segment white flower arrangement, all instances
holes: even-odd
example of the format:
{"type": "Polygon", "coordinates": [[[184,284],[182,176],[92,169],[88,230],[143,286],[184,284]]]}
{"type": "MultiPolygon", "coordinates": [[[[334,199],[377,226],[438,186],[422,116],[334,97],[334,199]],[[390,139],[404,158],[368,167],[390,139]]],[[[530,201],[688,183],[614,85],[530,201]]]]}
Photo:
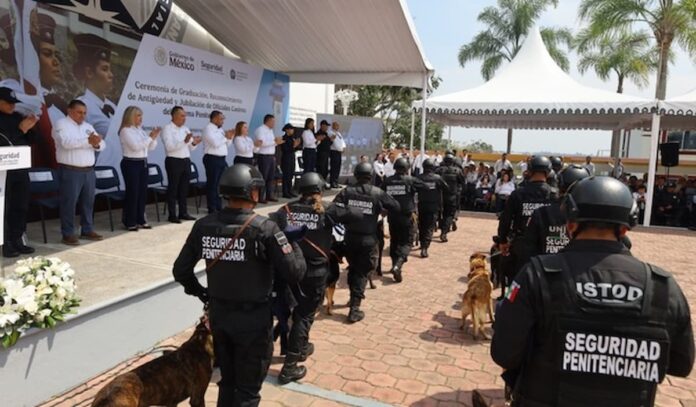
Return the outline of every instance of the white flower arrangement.
{"type": "Polygon", "coordinates": [[[69,264],[57,258],[31,257],[17,262],[13,275],[8,278],[0,278],[0,339],[4,349],[14,345],[22,334],[30,328],[52,328],[68,314],[75,313],[81,301],[76,294],[75,273],[69,264]]]}

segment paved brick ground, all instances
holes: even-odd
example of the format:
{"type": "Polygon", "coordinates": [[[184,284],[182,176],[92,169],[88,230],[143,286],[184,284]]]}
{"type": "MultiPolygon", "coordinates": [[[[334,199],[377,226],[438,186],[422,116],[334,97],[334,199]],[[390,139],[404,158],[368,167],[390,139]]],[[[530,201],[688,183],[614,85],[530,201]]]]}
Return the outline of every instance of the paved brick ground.
{"type": "MultiPolygon", "coordinates": [[[[352,326],[345,323],[347,290],[339,289],[336,293],[336,308],[333,316],[320,315],[312,331],[311,340],[315,343],[316,353],[306,362],[309,372],[303,382],[322,388],[400,406],[442,406],[469,405],[472,389],[481,389],[486,397],[497,405],[502,405],[502,382],[499,376],[501,369],[494,364],[489,355],[489,341],[472,341],[470,335],[460,329],[460,295],[465,289],[463,278],[470,253],[488,250],[497,224],[493,218],[485,215],[465,214],[460,219],[458,232],[450,234],[450,243],[433,242],[429,260],[412,256],[406,264],[403,283],[395,285],[389,275],[376,282],[377,289],[368,291],[364,306],[366,320],[352,326]]],[[[694,248],[696,244],[696,232],[651,229],[632,232],[633,252],[640,258],[657,264],[673,272],[693,307],[696,302],[696,281],[694,248]]],[[[668,377],[659,389],[658,406],[696,406],[696,373],[685,379],[668,377]]],[[[322,406],[339,404],[267,384],[263,387],[264,406],[322,406]]],[[[276,375],[282,365],[276,351],[270,374],[276,375]]],[[[206,398],[212,406],[217,393],[212,385],[206,398]]],[[[383,260],[384,269],[389,269],[390,263],[388,257],[383,260]]]]}

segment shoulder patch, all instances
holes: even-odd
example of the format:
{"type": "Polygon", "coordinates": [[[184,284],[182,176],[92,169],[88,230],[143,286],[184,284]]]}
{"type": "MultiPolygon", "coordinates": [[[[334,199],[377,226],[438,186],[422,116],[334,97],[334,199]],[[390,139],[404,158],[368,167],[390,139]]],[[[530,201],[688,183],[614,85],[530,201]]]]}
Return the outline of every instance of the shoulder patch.
{"type": "Polygon", "coordinates": [[[662,269],[661,268],[648,263],[648,266],[652,272],[652,273],[664,278],[670,278],[672,277],[671,273],[668,272],[662,269]]]}
{"type": "Polygon", "coordinates": [[[277,243],[281,246],[288,244],[288,242],[287,238],[283,232],[282,231],[274,234],[274,237],[277,243]]]}

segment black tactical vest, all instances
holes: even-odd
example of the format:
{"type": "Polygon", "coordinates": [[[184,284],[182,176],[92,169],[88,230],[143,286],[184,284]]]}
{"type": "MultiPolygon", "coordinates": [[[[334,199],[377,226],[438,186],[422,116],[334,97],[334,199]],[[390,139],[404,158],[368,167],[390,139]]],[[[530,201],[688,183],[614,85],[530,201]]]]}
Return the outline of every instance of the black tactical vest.
{"type": "Polygon", "coordinates": [[[399,174],[386,178],[384,185],[385,192],[394,198],[400,205],[402,214],[410,214],[415,211],[415,194],[416,192],[413,185],[413,177],[406,175],[397,175],[399,174]]]}
{"type": "Polygon", "coordinates": [[[519,236],[523,235],[531,217],[535,210],[550,205],[556,198],[554,191],[551,187],[544,183],[529,183],[523,188],[518,189],[515,193],[519,199],[520,205],[518,213],[514,214],[513,224],[513,228],[515,236],[519,236]]]}
{"type": "Polygon", "coordinates": [[[305,258],[310,263],[315,264],[328,262],[328,257],[330,252],[332,241],[332,230],[327,223],[326,218],[324,213],[319,214],[315,210],[312,204],[297,202],[287,204],[284,208],[286,214],[288,224],[292,226],[307,226],[308,231],[304,239],[298,242],[301,248],[305,258]]]}
{"type": "MultiPolygon", "coordinates": [[[[268,301],[273,286],[273,270],[270,262],[266,259],[265,248],[263,243],[269,236],[264,236],[262,226],[268,220],[261,216],[256,216],[220,259],[207,273],[208,290],[211,297],[241,303],[260,303],[268,301]]],[[[232,239],[239,231],[245,218],[238,224],[213,224],[202,227],[202,257],[208,265],[229,245],[232,239]]]]}
{"type": "Polygon", "coordinates": [[[446,201],[456,200],[456,195],[460,192],[459,190],[460,186],[458,180],[461,174],[461,169],[454,166],[448,166],[440,168],[439,174],[447,185],[448,185],[449,191],[442,193],[446,201]]]}
{"type": "Polygon", "coordinates": [[[621,283],[621,272],[597,269],[608,277],[601,283],[575,282],[564,254],[553,256],[539,256],[532,259],[543,301],[544,321],[538,325],[535,344],[539,350],[530,354],[515,388],[516,398],[524,405],[593,406],[652,406],[658,384],[664,378],[669,358],[669,338],[665,323],[668,309],[668,273],[647,264],[633,272],[644,273],[645,287],[637,287],[621,283]]]}
{"type": "Polygon", "coordinates": [[[424,186],[418,190],[418,202],[419,210],[430,212],[439,210],[442,203],[442,192],[438,185],[441,181],[441,176],[431,173],[427,173],[420,176],[419,177],[424,186]]]}
{"type": "Polygon", "coordinates": [[[367,235],[376,237],[377,231],[377,220],[382,208],[379,197],[383,190],[368,184],[360,184],[346,187],[345,192],[346,203],[348,207],[355,208],[362,212],[364,218],[359,222],[352,222],[346,225],[347,232],[351,234],[367,235]]]}

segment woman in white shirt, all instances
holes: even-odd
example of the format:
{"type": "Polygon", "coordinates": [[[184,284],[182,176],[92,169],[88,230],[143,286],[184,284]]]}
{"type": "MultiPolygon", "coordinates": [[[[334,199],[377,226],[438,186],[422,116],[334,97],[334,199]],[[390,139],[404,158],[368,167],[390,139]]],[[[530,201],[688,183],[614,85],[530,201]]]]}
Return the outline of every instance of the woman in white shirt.
{"type": "Polygon", "coordinates": [[[234,164],[245,163],[243,164],[253,165],[254,145],[253,139],[248,134],[248,123],[241,121],[235,125],[235,135],[233,141],[235,152],[234,164]]]}
{"type": "Polygon", "coordinates": [[[374,175],[374,185],[381,186],[383,181],[385,177],[384,154],[382,153],[378,153],[375,158],[373,163],[374,175]]]}
{"type": "Polygon", "coordinates": [[[157,138],[162,130],[156,126],[148,135],[142,128],[143,113],[141,109],[135,106],[129,106],[125,110],[119,132],[123,155],[120,165],[125,184],[125,195],[122,220],[128,231],[136,231],[140,228],[145,229],[151,229],[151,226],[147,223],[145,215],[145,203],[147,195],[148,165],[147,160],[148,152],[154,150],[157,145],[157,138]]]}
{"type": "Polygon", "coordinates": [[[510,171],[502,171],[500,179],[496,183],[495,189],[496,199],[496,212],[499,213],[503,211],[506,202],[510,195],[515,189],[515,185],[511,178],[510,171]]]}

